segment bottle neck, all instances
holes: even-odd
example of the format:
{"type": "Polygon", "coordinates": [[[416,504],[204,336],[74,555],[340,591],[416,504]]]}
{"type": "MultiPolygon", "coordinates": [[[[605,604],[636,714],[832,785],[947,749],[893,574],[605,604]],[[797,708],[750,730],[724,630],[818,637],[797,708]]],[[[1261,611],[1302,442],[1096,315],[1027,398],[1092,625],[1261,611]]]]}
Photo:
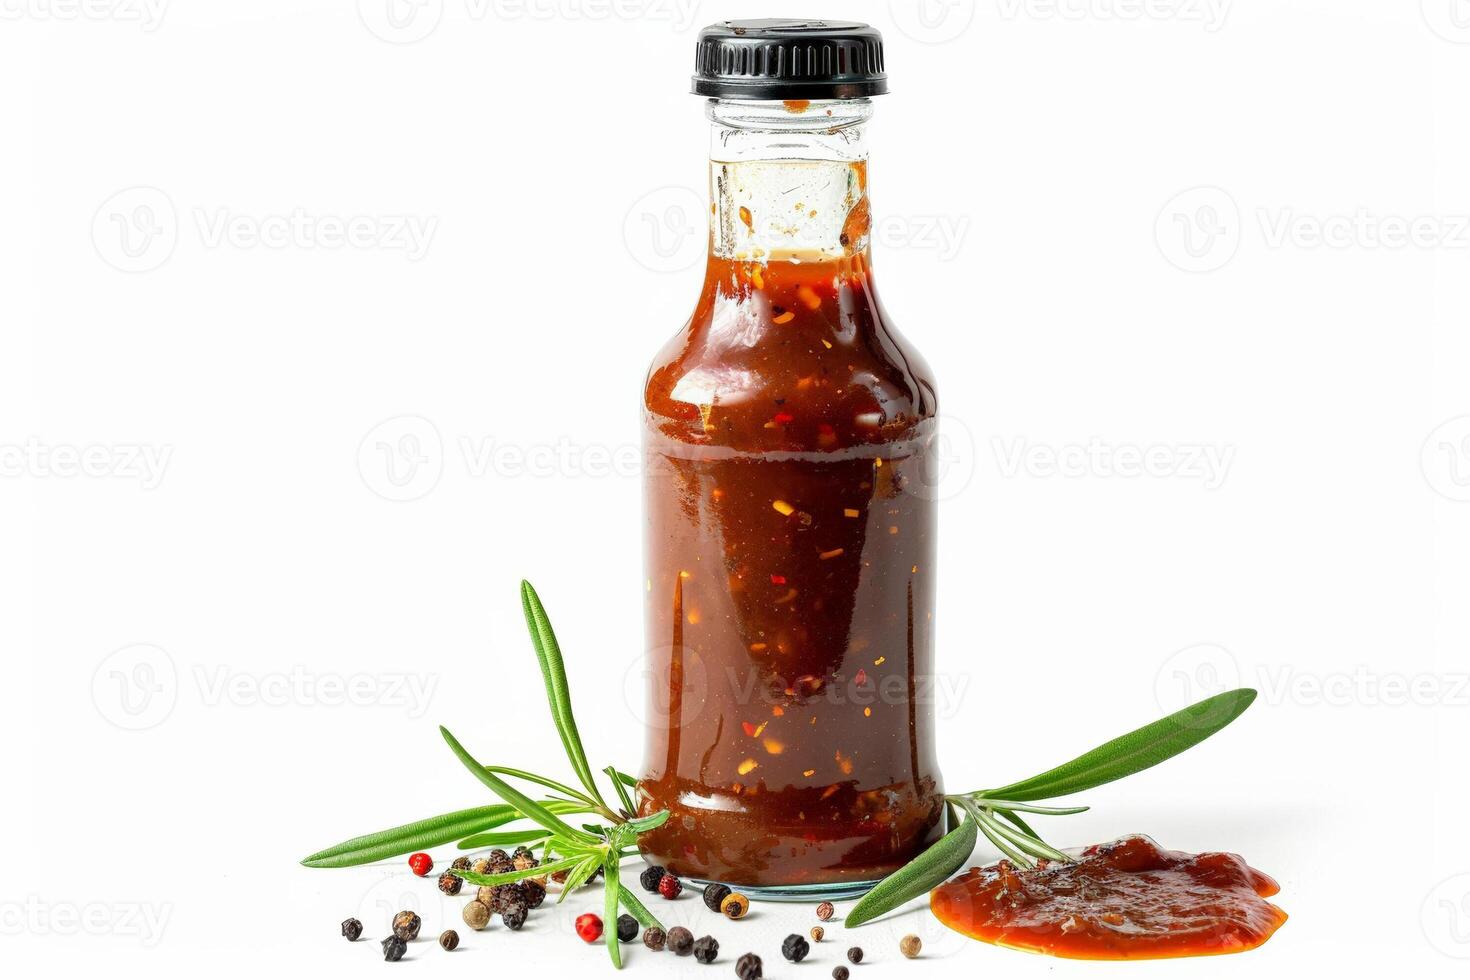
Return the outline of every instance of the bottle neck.
{"type": "Polygon", "coordinates": [[[712,124],[710,162],[710,259],[759,263],[828,261],[856,257],[868,262],[871,215],[868,199],[866,124],[873,112],[869,100],[762,102],[709,100],[706,112],[712,124]]]}

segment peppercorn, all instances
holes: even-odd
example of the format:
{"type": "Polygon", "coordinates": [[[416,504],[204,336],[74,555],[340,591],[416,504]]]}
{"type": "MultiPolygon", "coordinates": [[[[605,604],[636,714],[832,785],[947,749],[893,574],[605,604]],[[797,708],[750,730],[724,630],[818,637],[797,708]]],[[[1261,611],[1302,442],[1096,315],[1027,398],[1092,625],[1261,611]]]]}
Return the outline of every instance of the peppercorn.
{"type": "Polygon", "coordinates": [[[682,890],[682,882],[675,876],[671,874],[665,873],[658,883],[658,891],[665,899],[672,900],[678,897],[682,890]]]}
{"type": "Polygon", "coordinates": [[[495,903],[491,908],[497,912],[502,912],[508,907],[516,904],[526,907],[530,907],[525,899],[525,891],[522,882],[513,882],[496,887],[495,894],[495,903]]]}
{"type": "Polygon", "coordinates": [[[417,852],[409,856],[408,863],[410,868],[414,874],[420,877],[426,876],[433,869],[433,862],[431,857],[427,853],[421,852],[417,852]]]}
{"type": "Polygon", "coordinates": [[[731,893],[731,889],[726,885],[717,883],[711,883],[704,888],[703,895],[704,904],[713,912],[720,912],[720,903],[731,893]]]}
{"type": "Polygon", "coordinates": [[[461,890],[463,883],[463,879],[447,871],[438,876],[438,886],[440,891],[447,895],[457,895],[461,890]]]}
{"type": "Polygon", "coordinates": [[[528,911],[525,905],[519,902],[512,902],[507,904],[501,913],[502,922],[513,931],[518,931],[523,927],[528,916],[528,911]]]}
{"type": "Polygon", "coordinates": [[[363,930],[362,924],[357,918],[350,918],[345,920],[341,924],[341,934],[351,942],[355,942],[360,937],[363,930]]]}
{"type": "Polygon", "coordinates": [[[696,960],[702,964],[708,964],[714,962],[718,955],[719,947],[718,941],[711,936],[704,936],[695,941],[693,945],[693,952],[696,960]]]}
{"type": "Polygon", "coordinates": [[[418,936],[422,922],[421,918],[414,912],[405,910],[398,913],[393,919],[392,930],[395,936],[406,941],[414,940],[418,936]]]}
{"type": "Polygon", "coordinates": [[[477,901],[491,911],[498,911],[499,902],[497,897],[501,886],[481,886],[477,889],[476,898],[477,901]]]}
{"type": "Polygon", "coordinates": [[[920,939],[917,935],[910,934],[904,936],[900,941],[900,951],[905,957],[910,959],[918,957],[922,947],[922,943],[920,939]]]}
{"type": "Polygon", "coordinates": [[[830,920],[833,916],[835,912],[835,908],[831,902],[824,901],[817,906],[816,910],[816,914],[819,920],[826,921],[830,920]]]}
{"type": "Polygon", "coordinates": [[[515,868],[512,862],[508,858],[502,861],[496,861],[492,860],[490,863],[490,874],[507,874],[513,872],[515,868]]]}
{"type": "Polygon", "coordinates": [[[579,937],[589,944],[597,941],[603,935],[603,924],[601,918],[592,913],[586,913],[577,917],[575,921],[575,929],[579,937]]]}
{"type": "Polygon", "coordinates": [[[663,929],[653,925],[645,930],[642,937],[644,945],[649,949],[656,952],[661,951],[666,947],[667,936],[663,929]]]}
{"type": "Polygon", "coordinates": [[[459,936],[457,932],[451,929],[441,933],[438,940],[440,947],[446,951],[453,951],[459,946],[459,936]]]}
{"type": "Polygon", "coordinates": [[[468,857],[461,856],[455,859],[450,866],[450,870],[470,870],[471,862],[468,857]]]}
{"type": "Polygon", "coordinates": [[[620,942],[630,942],[638,936],[639,930],[639,925],[636,919],[626,913],[618,916],[616,925],[617,937],[620,942]]]}
{"type": "Polygon", "coordinates": [[[666,873],[664,866],[654,865],[645,869],[640,873],[639,880],[641,886],[646,892],[654,893],[658,891],[660,881],[666,873]]]}
{"type": "Polygon", "coordinates": [[[740,980],[761,980],[762,974],[762,962],[759,956],[752,953],[746,953],[739,957],[736,962],[735,971],[740,980]]]}
{"type": "Polygon", "coordinates": [[[407,944],[405,940],[395,935],[387,937],[381,941],[381,945],[385,961],[397,961],[401,959],[407,948],[407,944]]]}
{"type": "Polygon", "coordinates": [[[679,956],[687,955],[692,951],[694,940],[692,932],[686,928],[679,925],[670,929],[667,934],[667,948],[679,956]]]}
{"type": "Polygon", "coordinates": [[[849,969],[845,966],[840,965],[833,968],[832,973],[833,980],[848,980],[849,976],[849,969]]]}
{"type": "Polygon", "coordinates": [[[863,950],[859,947],[852,947],[847,950],[846,955],[848,960],[855,965],[861,963],[863,956],[863,950]]]}
{"type": "Polygon", "coordinates": [[[823,940],[825,933],[823,927],[819,925],[811,928],[810,933],[811,939],[815,942],[820,942],[823,940]]]}
{"type": "Polygon", "coordinates": [[[741,893],[733,892],[724,898],[720,906],[720,910],[728,919],[735,920],[743,918],[749,910],[749,899],[741,893]]]}
{"type": "Polygon", "coordinates": [[[543,884],[532,879],[521,882],[520,894],[523,904],[529,909],[539,908],[544,901],[547,893],[543,884]]]}
{"type": "Polygon", "coordinates": [[[494,864],[510,862],[510,856],[504,849],[496,848],[490,851],[486,856],[488,861],[494,864]]]}
{"type": "Polygon", "coordinates": [[[468,926],[477,931],[482,930],[489,924],[491,913],[489,907],[476,899],[465,906],[462,915],[464,921],[468,926]]]}
{"type": "Polygon", "coordinates": [[[781,948],[782,954],[787,960],[798,963],[808,955],[810,947],[806,939],[796,934],[786,936],[781,948]]]}
{"type": "Polygon", "coordinates": [[[569,872],[565,869],[550,873],[550,880],[558,884],[564,884],[568,877],[569,872]]]}
{"type": "Polygon", "coordinates": [[[471,869],[475,874],[486,875],[491,873],[490,861],[485,858],[475,859],[471,865],[471,869]]]}

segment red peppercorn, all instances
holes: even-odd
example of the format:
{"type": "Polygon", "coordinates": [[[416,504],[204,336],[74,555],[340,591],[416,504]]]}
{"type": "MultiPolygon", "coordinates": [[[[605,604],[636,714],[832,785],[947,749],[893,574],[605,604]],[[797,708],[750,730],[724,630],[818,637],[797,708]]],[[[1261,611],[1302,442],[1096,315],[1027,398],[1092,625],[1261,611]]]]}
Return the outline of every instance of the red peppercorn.
{"type": "Polygon", "coordinates": [[[682,890],[682,883],[677,877],[671,874],[665,874],[659,881],[658,889],[660,894],[666,899],[672,900],[678,897],[682,890]]]}
{"type": "Polygon", "coordinates": [[[587,913],[577,917],[575,921],[575,928],[579,937],[589,944],[598,941],[603,934],[603,922],[596,914],[587,913]]]}
{"type": "Polygon", "coordinates": [[[421,877],[428,875],[433,867],[433,862],[429,854],[422,852],[418,852],[411,855],[408,860],[409,866],[414,874],[421,877]]]}

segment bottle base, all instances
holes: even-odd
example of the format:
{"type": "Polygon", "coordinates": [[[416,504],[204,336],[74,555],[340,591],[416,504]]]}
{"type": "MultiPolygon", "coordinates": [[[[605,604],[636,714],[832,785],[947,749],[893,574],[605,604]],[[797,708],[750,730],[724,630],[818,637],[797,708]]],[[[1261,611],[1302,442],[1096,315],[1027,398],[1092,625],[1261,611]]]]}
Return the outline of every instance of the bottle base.
{"type": "MultiPolygon", "coordinates": [[[[763,886],[746,886],[725,882],[720,882],[753,901],[776,902],[801,902],[841,900],[859,897],[877,885],[881,878],[867,881],[849,881],[820,884],[763,886]]],[[[688,880],[702,888],[714,882],[696,878],[688,880]]]]}

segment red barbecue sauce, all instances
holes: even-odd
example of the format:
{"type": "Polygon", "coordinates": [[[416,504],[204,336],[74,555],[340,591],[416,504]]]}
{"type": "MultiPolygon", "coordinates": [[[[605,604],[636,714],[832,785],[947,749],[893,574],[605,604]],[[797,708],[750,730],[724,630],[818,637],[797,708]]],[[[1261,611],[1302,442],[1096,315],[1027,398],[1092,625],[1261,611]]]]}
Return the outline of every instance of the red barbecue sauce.
{"type": "Polygon", "coordinates": [[[991,867],[973,869],[932,891],[930,907],[943,924],[977,939],[1007,947],[1067,958],[1101,960],[1149,959],[1234,953],[1259,947],[1287,920],[1286,912],[1264,900],[1280,891],[1277,883],[1233,854],[1215,852],[1196,854],[1164,850],[1147,837],[1135,836],[1086,848],[1077,864],[1041,863],[1034,869],[1021,869],[1004,860],[991,867]]]}

